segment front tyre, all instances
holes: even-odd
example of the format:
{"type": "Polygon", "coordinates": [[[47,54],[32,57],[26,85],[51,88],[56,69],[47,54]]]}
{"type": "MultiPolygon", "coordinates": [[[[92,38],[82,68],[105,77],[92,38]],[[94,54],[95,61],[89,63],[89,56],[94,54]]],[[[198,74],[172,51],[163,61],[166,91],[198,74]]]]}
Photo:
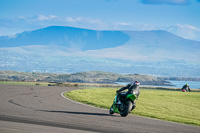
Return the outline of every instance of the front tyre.
{"type": "Polygon", "coordinates": [[[113,104],[110,108],[109,113],[110,114],[114,114],[113,108],[113,104]]]}
{"type": "Polygon", "coordinates": [[[120,114],[122,117],[126,117],[127,116],[130,111],[131,113],[132,103],[131,101],[127,101],[125,105],[123,106],[125,106],[124,110],[121,111],[120,114]]]}

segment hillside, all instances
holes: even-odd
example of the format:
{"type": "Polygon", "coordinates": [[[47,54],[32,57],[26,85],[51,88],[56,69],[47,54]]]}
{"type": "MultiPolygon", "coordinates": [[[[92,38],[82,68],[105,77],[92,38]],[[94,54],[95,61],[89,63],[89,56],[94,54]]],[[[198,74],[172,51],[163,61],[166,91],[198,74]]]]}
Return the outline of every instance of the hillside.
{"type": "Polygon", "coordinates": [[[158,62],[169,61],[173,62],[182,61],[188,63],[196,64],[200,64],[200,55],[197,53],[200,53],[200,42],[185,39],[168,32],[166,31],[158,30],[156,31],[125,31],[123,32],[130,36],[130,40],[123,45],[116,47],[105,49],[89,51],[84,52],[84,54],[97,57],[102,57],[106,58],[106,57],[122,59],[126,59],[134,61],[153,62],[158,62]]]}
{"type": "Polygon", "coordinates": [[[0,71],[0,80],[3,81],[26,81],[45,82],[68,82],[87,83],[93,83],[110,84],[114,84],[117,82],[132,82],[133,80],[137,80],[141,82],[142,85],[163,85],[167,83],[166,81],[159,79],[155,77],[146,75],[130,74],[120,74],[105,72],[94,71],[88,72],[84,72],[69,74],[62,74],[42,73],[33,73],[25,72],[5,71],[0,71]]]}
{"type": "Polygon", "coordinates": [[[53,26],[32,31],[28,31],[18,34],[14,37],[0,37],[0,70],[9,70],[30,72],[53,73],[72,73],[88,71],[104,71],[116,73],[136,73],[161,76],[190,77],[199,77],[200,73],[200,42],[185,39],[168,32],[160,30],[150,31],[101,31],[59,26],[53,26]]]}
{"type": "Polygon", "coordinates": [[[35,45],[59,46],[62,46],[76,50],[84,51],[88,50],[92,50],[115,47],[122,45],[129,40],[129,36],[125,34],[121,31],[99,31],[83,29],[70,27],[54,26],[50,26],[52,27],[49,27],[33,31],[25,32],[18,34],[13,38],[5,37],[0,37],[0,47],[17,47],[35,45]]]}

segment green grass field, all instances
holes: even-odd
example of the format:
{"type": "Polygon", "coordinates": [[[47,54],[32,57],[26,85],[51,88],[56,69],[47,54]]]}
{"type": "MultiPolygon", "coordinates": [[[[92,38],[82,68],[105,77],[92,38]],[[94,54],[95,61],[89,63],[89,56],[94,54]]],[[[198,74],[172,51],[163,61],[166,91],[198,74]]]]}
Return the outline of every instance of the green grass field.
{"type": "MultiPolygon", "coordinates": [[[[132,112],[132,114],[137,115],[148,117],[165,120],[175,122],[193,125],[198,126],[200,126],[200,93],[198,92],[192,92],[186,93],[179,91],[162,90],[148,89],[142,89],[141,87],[141,92],[139,98],[136,102],[136,107],[132,112]]],[[[95,88],[93,89],[87,89],[75,90],[65,93],[65,96],[76,101],[92,105],[97,107],[109,109],[112,104],[116,91],[116,89],[110,88],[95,88]]]]}

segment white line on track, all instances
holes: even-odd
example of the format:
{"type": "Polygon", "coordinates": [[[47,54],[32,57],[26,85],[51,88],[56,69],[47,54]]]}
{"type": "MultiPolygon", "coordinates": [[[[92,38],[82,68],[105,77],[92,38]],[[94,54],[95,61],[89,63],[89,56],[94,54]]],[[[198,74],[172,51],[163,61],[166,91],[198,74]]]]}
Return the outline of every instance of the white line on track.
{"type": "Polygon", "coordinates": [[[81,103],[70,99],[63,95],[67,92],[69,91],[64,91],[66,92],[62,92],[61,95],[62,97],[70,101],[81,105],[88,106],[94,108],[105,110],[107,111],[109,109],[105,109],[93,106],[81,103]]]}

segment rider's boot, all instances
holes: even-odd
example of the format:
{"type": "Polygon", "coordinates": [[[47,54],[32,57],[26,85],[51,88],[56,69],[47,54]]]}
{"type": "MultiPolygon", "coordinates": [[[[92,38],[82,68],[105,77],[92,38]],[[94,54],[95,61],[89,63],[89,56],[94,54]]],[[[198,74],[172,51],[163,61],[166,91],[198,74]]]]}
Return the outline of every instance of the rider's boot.
{"type": "Polygon", "coordinates": [[[136,105],[135,106],[135,102],[134,100],[133,105],[131,110],[135,109],[136,105]]]}

